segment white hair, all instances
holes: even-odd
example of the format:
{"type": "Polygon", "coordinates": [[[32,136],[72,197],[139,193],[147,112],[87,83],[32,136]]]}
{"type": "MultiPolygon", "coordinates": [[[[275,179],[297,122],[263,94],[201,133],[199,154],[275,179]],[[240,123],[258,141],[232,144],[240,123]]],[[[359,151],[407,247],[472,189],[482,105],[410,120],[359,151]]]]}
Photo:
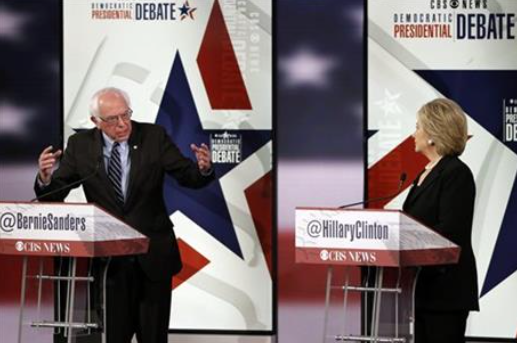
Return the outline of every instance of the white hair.
{"type": "Polygon", "coordinates": [[[128,107],[130,107],[130,99],[128,94],[124,91],[118,88],[112,87],[107,87],[97,91],[92,97],[90,103],[90,112],[91,116],[99,117],[100,112],[99,107],[99,98],[103,95],[109,93],[114,93],[122,97],[125,101],[128,107]]]}

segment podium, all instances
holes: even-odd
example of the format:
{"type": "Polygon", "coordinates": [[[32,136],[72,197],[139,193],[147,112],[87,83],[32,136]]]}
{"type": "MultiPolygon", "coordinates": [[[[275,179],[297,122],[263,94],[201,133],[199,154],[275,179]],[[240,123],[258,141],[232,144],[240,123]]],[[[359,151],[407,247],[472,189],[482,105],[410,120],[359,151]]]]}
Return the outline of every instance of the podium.
{"type": "Polygon", "coordinates": [[[68,343],[73,342],[74,330],[88,330],[97,329],[102,330],[102,342],[106,341],[104,330],[105,324],[105,315],[102,323],[93,322],[89,299],[86,303],[87,308],[84,322],[75,321],[75,302],[78,283],[85,283],[88,294],[90,288],[87,284],[101,283],[102,312],[106,307],[105,290],[110,257],[142,254],[147,252],[149,245],[149,239],[122,221],[116,218],[101,208],[93,204],[0,202],[0,254],[22,256],[23,260],[22,268],[18,334],[17,342],[22,343],[22,328],[24,324],[24,312],[28,279],[37,281],[37,312],[39,317],[44,284],[49,281],[56,285],[58,306],[55,320],[38,320],[27,323],[34,328],[51,328],[62,332],[68,343]],[[59,274],[47,275],[43,273],[43,257],[67,258],[70,262],[66,275],[59,274]],[[106,259],[100,278],[92,275],[90,267],[85,276],[77,276],[79,258],[91,261],[94,257],[106,259]],[[33,257],[39,259],[39,272],[35,275],[28,275],[28,260],[33,257]],[[63,306],[59,305],[62,293],[66,294],[63,306]],[[64,292],[61,291],[61,283],[65,283],[64,292]],[[60,313],[62,306],[65,313],[60,313]]]}
{"type": "Polygon", "coordinates": [[[325,301],[325,313],[323,335],[323,343],[332,337],[334,341],[353,342],[390,342],[409,343],[414,342],[414,295],[419,266],[454,264],[458,262],[460,251],[458,246],[403,212],[394,210],[366,209],[362,210],[300,207],[296,209],[295,242],[296,263],[323,264],[328,265],[325,301]],[[363,295],[363,310],[371,314],[368,329],[354,335],[344,332],[327,336],[327,325],[329,317],[330,297],[332,289],[343,292],[343,308],[341,320],[346,322],[348,313],[348,301],[350,294],[357,292],[363,295]],[[345,270],[345,281],[340,285],[332,285],[332,266],[343,266],[345,270]],[[350,280],[351,268],[363,267],[366,275],[359,284],[353,285],[350,280]]]}

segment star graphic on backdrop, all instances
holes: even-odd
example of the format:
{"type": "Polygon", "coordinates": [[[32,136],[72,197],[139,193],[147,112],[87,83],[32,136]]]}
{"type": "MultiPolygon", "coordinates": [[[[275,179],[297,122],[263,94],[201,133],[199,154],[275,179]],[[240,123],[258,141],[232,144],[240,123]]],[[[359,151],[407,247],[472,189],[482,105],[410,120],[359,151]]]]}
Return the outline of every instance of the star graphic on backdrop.
{"type": "MultiPolygon", "coordinates": [[[[468,115],[472,119],[482,126],[485,131],[491,135],[486,138],[497,140],[517,155],[517,144],[513,142],[503,142],[501,132],[503,131],[501,118],[494,114],[493,108],[500,108],[501,99],[515,98],[515,79],[517,75],[516,71],[510,70],[501,71],[485,70],[416,70],[415,73],[424,80],[443,96],[459,103],[468,115]],[[487,88],[487,84],[492,86],[487,88]]],[[[504,187],[512,187],[507,203],[501,202],[504,211],[500,227],[483,227],[483,230],[498,230],[496,243],[490,257],[487,271],[481,286],[480,298],[484,297],[487,293],[497,289],[499,285],[517,272],[517,254],[515,254],[515,244],[517,237],[517,183],[513,174],[504,179],[498,178],[497,181],[504,187]]],[[[478,158],[490,160],[490,156],[478,158]]],[[[485,260],[489,256],[481,256],[485,260]]],[[[505,158],[502,154],[500,158],[505,158]]]]}
{"type": "MultiPolygon", "coordinates": [[[[204,130],[202,125],[180,55],[177,52],[156,119],[156,123],[164,127],[180,150],[192,158],[189,145],[193,143],[197,144],[210,142],[210,136],[217,134],[234,134],[241,137],[242,145],[242,160],[244,160],[268,143],[271,139],[271,132],[267,130],[257,130],[243,125],[236,130],[204,130]]],[[[170,177],[166,178],[164,189],[164,195],[169,213],[180,211],[242,259],[242,252],[236,234],[229,210],[230,204],[226,200],[219,180],[232,171],[239,164],[215,163],[214,168],[217,179],[201,191],[181,187],[170,177]]],[[[270,165],[265,163],[262,167],[266,173],[270,165]]]]}
{"type": "Polygon", "coordinates": [[[0,7],[0,39],[11,40],[19,40],[22,38],[24,25],[26,24],[29,19],[29,16],[21,13],[12,11],[4,7],[0,7]]]}
{"type": "Polygon", "coordinates": [[[375,104],[379,106],[383,111],[385,116],[392,114],[398,114],[402,113],[402,112],[397,102],[401,95],[400,93],[394,94],[390,93],[389,89],[385,89],[384,94],[384,99],[375,102],[375,104]]]}
{"type": "Polygon", "coordinates": [[[27,123],[32,117],[34,113],[33,110],[15,105],[7,102],[2,102],[4,103],[0,103],[0,135],[5,136],[23,137],[27,135],[29,126],[27,123]]]}
{"type": "Polygon", "coordinates": [[[515,230],[517,220],[514,216],[517,208],[517,196],[516,189],[517,183],[514,182],[507,205],[502,224],[498,234],[497,240],[492,253],[489,266],[481,290],[480,297],[482,297],[508,278],[517,272],[517,260],[514,244],[517,238],[517,230],[515,230]]]}
{"type": "Polygon", "coordinates": [[[183,20],[187,17],[189,17],[192,19],[194,19],[193,15],[194,11],[198,8],[194,8],[190,7],[189,3],[187,0],[183,5],[183,6],[179,8],[180,12],[180,19],[183,20]]]}
{"type": "Polygon", "coordinates": [[[280,58],[279,65],[281,71],[285,76],[285,82],[287,86],[292,87],[309,86],[317,88],[327,88],[330,84],[330,80],[331,71],[335,69],[338,64],[337,59],[327,55],[319,54],[312,50],[307,48],[302,48],[287,57],[280,58]]]}

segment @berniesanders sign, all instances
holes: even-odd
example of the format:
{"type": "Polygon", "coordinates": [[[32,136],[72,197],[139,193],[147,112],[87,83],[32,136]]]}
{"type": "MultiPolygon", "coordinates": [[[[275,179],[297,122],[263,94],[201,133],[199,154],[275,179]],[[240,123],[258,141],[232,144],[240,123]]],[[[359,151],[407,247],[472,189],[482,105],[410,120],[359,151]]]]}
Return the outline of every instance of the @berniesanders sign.
{"type": "Polygon", "coordinates": [[[147,251],[148,241],[146,237],[97,206],[89,204],[70,204],[58,203],[54,204],[38,203],[0,203],[0,253],[11,255],[55,256],[94,257],[124,255],[143,252],[147,251]]]}

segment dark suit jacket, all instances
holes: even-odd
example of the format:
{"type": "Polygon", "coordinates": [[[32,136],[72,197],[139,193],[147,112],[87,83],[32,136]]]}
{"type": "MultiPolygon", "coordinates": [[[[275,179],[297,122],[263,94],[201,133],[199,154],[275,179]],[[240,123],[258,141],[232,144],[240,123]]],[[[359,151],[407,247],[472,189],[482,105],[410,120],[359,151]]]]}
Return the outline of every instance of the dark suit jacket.
{"type": "MultiPolygon", "coordinates": [[[[35,191],[38,196],[92,174],[96,174],[84,182],[83,187],[88,202],[97,204],[121,219],[140,232],[150,238],[150,246],[148,254],[138,256],[139,261],[148,278],[155,281],[168,279],[181,270],[182,264],[172,224],[169,218],[163,198],[163,185],[165,173],[172,175],[181,185],[193,188],[199,188],[209,183],[214,177],[213,173],[209,176],[203,176],[199,171],[197,164],[185,157],[171,141],[163,128],[157,125],[132,122],[132,132],[128,142],[130,151],[131,166],[125,205],[121,207],[116,200],[115,193],[105,171],[103,155],[103,140],[101,131],[97,129],[90,129],[71,136],[58,169],[54,172],[50,186],[42,188],[35,184],[35,191]]],[[[62,201],[70,191],[67,190],[42,199],[42,201],[62,201]]]]}
{"type": "Polygon", "coordinates": [[[415,298],[417,309],[437,310],[441,311],[464,310],[478,310],[478,293],[476,265],[471,243],[473,215],[475,199],[475,185],[473,176],[467,165],[454,156],[444,156],[432,170],[420,186],[417,186],[418,177],[414,183],[403,206],[404,211],[461,247],[459,263],[455,265],[423,267],[418,279],[415,298]]]}

